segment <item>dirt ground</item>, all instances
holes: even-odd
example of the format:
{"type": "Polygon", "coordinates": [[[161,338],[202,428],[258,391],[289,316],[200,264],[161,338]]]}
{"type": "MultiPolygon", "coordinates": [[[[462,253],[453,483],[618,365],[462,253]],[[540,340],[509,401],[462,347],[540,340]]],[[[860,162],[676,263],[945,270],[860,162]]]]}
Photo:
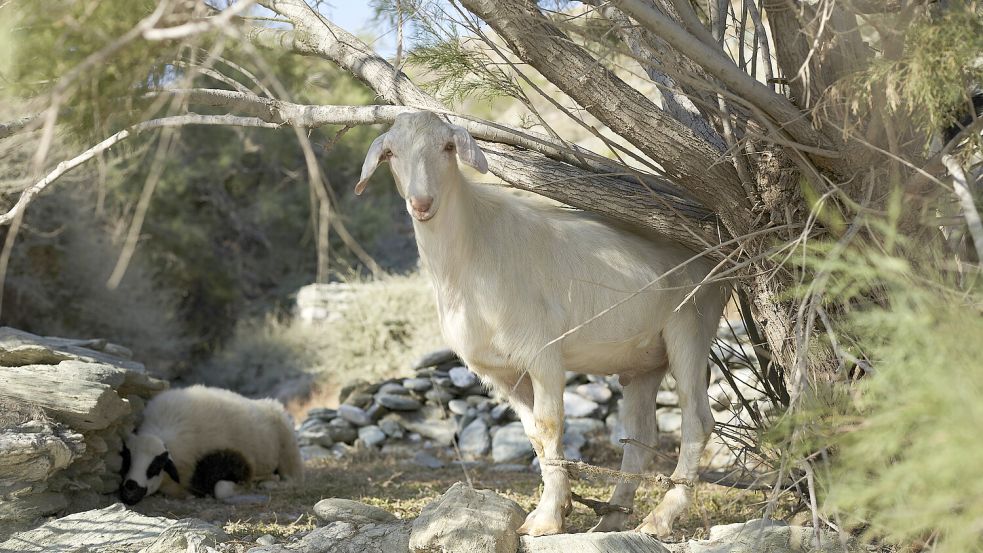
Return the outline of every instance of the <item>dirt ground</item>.
{"type": "MultiPolygon", "coordinates": [[[[426,468],[413,463],[407,458],[385,457],[379,452],[363,452],[342,460],[324,459],[307,462],[305,481],[302,485],[265,490],[257,488],[244,491],[244,496],[253,500],[239,503],[227,503],[210,498],[176,499],[153,496],[134,506],[134,510],[149,515],[175,518],[196,517],[222,526],[234,539],[252,543],[259,536],[270,534],[279,541],[310,530],[318,525],[312,507],[321,499],[332,497],[349,498],[380,507],[403,519],[416,517],[424,506],[442,494],[455,482],[470,480],[476,488],[492,490],[515,501],[528,512],[534,507],[539,494],[540,476],[532,471],[512,472],[495,471],[491,463],[465,469],[447,458],[447,466],[439,469],[426,468]]],[[[695,504],[677,522],[671,541],[706,537],[710,526],[744,521],[762,516],[768,499],[764,492],[740,490],[701,482],[697,487],[695,504]]],[[[664,491],[653,485],[643,484],[639,489],[630,523],[635,526],[658,502],[664,491]]],[[[573,491],[586,498],[607,500],[615,483],[599,479],[573,481],[573,491]]],[[[567,522],[569,532],[586,532],[596,521],[596,515],[584,505],[576,504],[567,522]]],[[[617,467],[618,453],[614,448],[605,447],[601,450],[588,450],[589,458],[598,466],[617,467]]],[[[790,500],[779,501],[773,516],[783,518],[791,516],[793,509],[790,500]]],[[[658,471],[668,473],[674,468],[667,460],[654,467],[658,471]]]]}

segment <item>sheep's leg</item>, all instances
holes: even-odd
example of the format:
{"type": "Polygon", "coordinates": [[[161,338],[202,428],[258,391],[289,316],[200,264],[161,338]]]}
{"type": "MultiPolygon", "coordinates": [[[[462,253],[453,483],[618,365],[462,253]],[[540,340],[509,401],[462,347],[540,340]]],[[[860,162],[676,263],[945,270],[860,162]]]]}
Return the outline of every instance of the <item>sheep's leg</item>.
{"type": "Polygon", "coordinates": [[[682,413],[681,441],[677,465],[672,475],[675,485],[666,494],[656,509],[645,518],[637,530],[661,537],[670,535],[673,522],[690,504],[693,493],[693,487],[698,475],[698,465],[714,424],[707,394],[707,353],[718,321],[697,317],[695,308],[680,314],[682,318],[668,325],[664,333],[670,365],[677,382],[677,392],[682,413]]]}
{"type": "Polygon", "coordinates": [[[539,371],[531,371],[533,394],[532,420],[520,413],[525,429],[539,458],[543,483],[543,490],[538,507],[530,513],[518,533],[534,536],[555,534],[563,531],[564,517],[572,508],[569,479],[563,460],[563,406],[564,372],[558,364],[539,371]]]}
{"type": "MultiPolygon", "coordinates": [[[[644,447],[634,443],[625,443],[621,472],[638,474],[643,472],[650,463],[654,455],[652,448],[657,445],[658,437],[655,402],[659,387],[667,368],[664,364],[658,369],[632,378],[624,387],[624,396],[621,409],[621,421],[627,436],[649,447],[644,447]]],[[[619,482],[615,488],[610,501],[612,505],[632,508],[635,494],[640,482],[636,479],[627,479],[619,482]]],[[[616,511],[605,514],[591,530],[593,532],[607,532],[623,530],[628,517],[626,513],[616,511]]]]}

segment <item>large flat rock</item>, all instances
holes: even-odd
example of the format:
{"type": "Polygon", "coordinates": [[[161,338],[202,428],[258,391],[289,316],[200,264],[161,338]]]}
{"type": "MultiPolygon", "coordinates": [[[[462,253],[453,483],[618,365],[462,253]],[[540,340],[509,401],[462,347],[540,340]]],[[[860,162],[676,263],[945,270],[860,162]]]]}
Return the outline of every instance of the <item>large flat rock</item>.
{"type": "Polygon", "coordinates": [[[349,522],[339,521],[313,530],[298,542],[287,545],[274,545],[251,548],[246,553],[406,553],[409,549],[410,523],[402,521],[384,524],[355,525],[349,522]]]}
{"type": "Polygon", "coordinates": [[[161,517],[149,517],[127,510],[121,502],[105,508],[77,513],[47,523],[35,529],[14,534],[11,538],[0,544],[0,553],[73,552],[100,552],[109,553],[136,552],[155,545],[154,553],[185,551],[189,542],[209,541],[213,543],[224,535],[219,528],[198,521],[188,520],[178,521],[161,517]],[[185,549],[177,549],[182,541],[185,545],[185,549]],[[168,535],[162,536],[167,530],[172,530],[168,535]]]}
{"type": "Polygon", "coordinates": [[[654,537],[649,535],[637,532],[611,532],[603,533],[563,534],[548,536],[536,537],[522,536],[519,553],[670,553],[670,549],[654,537]]]}
{"type": "Polygon", "coordinates": [[[516,503],[489,490],[476,490],[458,481],[442,497],[426,506],[413,524],[409,545],[410,551],[414,553],[515,553],[518,548],[518,536],[515,532],[525,519],[525,513],[516,503]]]}

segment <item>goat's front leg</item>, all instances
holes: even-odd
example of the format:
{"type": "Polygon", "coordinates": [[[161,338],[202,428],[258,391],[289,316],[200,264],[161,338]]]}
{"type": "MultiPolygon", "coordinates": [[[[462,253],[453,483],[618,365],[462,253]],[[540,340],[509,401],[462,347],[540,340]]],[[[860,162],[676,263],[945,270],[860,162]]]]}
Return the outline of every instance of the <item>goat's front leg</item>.
{"type": "Polygon", "coordinates": [[[519,412],[520,418],[539,458],[543,482],[543,491],[538,507],[528,515],[518,532],[525,535],[537,536],[561,533],[564,527],[564,518],[572,508],[569,481],[563,454],[563,406],[564,372],[558,364],[539,371],[530,371],[533,390],[533,404],[531,412],[519,412]]]}

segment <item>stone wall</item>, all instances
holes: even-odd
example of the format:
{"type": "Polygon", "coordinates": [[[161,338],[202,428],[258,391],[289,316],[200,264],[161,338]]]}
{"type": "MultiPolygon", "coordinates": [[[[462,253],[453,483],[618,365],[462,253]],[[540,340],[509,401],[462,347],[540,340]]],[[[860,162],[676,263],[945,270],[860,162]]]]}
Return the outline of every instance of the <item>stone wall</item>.
{"type": "Polygon", "coordinates": [[[120,481],[122,439],[135,425],[137,416],[148,398],[167,387],[167,383],[148,376],[142,364],[132,360],[126,348],[101,340],[74,340],[39,336],[3,326],[0,330],[0,538],[40,517],[94,508],[112,503],[120,481]]]}

